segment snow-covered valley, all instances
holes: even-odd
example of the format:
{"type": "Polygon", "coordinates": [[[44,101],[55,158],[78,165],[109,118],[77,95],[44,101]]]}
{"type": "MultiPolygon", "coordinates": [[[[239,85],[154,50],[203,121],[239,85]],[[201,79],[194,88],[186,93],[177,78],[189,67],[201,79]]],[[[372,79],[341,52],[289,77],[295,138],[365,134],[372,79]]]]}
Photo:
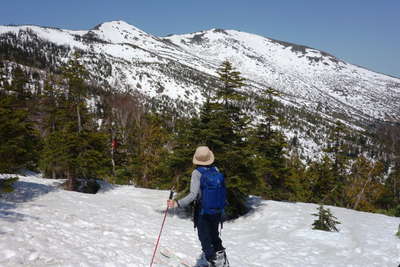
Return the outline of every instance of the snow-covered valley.
{"type": "MultiPolygon", "coordinates": [[[[149,266],[156,239],[159,232],[169,192],[136,188],[132,186],[114,186],[103,184],[101,192],[94,195],[65,191],[58,188],[60,180],[43,179],[37,176],[20,176],[15,191],[0,198],[0,266],[8,267],[25,266],[123,266],[141,267],[149,266]]],[[[400,239],[395,236],[400,222],[400,218],[355,211],[343,208],[329,207],[341,223],[338,227],[340,232],[328,232],[313,230],[311,226],[316,217],[310,215],[316,212],[317,204],[264,201],[253,198],[254,211],[247,215],[232,222],[225,222],[222,237],[232,267],[305,266],[397,266],[400,262],[400,239]]],[[[160,250],[168,249],[183,259],[194,264],[201,255],[200,246],[191,221],[180,217],[175,211],[170,211],[160,242],[160,250]]],[[[155,266],[179,266],[157,254],[155,266]]]]}

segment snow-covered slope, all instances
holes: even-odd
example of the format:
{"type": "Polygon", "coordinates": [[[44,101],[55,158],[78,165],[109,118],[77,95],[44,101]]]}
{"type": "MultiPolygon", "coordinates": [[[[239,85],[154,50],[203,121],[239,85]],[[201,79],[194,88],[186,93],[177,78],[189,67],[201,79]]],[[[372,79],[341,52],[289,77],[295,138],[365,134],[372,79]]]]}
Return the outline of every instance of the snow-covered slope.
{"type": "Polygon", "coordinates": [[[211,72],[211,68],[199,58],[188,53],[176,45],[144,32],[122,21],[114,21],[101,24],[88,31],[74,31],[34,26],[0,26],[0,43],[4,43],[15,48],[29,51],[36,50],[47,59],[53,51],[48,51],[44,48],[37,45],[38,40],[56,44],[58,50],[66,50],[58,53],[57,63],[66,62],[72,55],[75,50],[80,50],[85,64],[93,76],[97,79],[106,81],[115,88],[122,91],[132,90],[136,89],[151,97],[164,95],[174,99],[178,99],[194,103],[201,97],[201,90],[207,83],[207,79],[214,78],[209,76],[206,71],[211,72]],[[11,37],[10,33],[16,35],[11,37]]]}
{"type": "MultiPolygon", "coordinates": [[[[320,156],[330,128],[338,119],[347,126],[362,134],[372,131],[369,127],[384,122],[400,122],[400,79],[371,71],[345,62],[325,52],[303,46],[275,40],[253,34],[230,30],[214,29],[190,34],[159,37],[147,33],[123,21],[113,21],[103,23],[89,30],[75,31],[35,26],[0,26],[0,45],[6,48],[2,50],[8,60],[0,71],[10,76],[12,68],[17,63],[24,65],[25,61],[37,63],[34,67],[45,73],[48,69],[55,70],[72,57],[74,51],[79,50],[83,61],[90,73],[92,78],[101,84],[107,84],[115,90],[126,91],[136,90],[158,101],[174,107],[181,114],[189,114],[198,108],[204,99],[204,92],[216,87],[218,80],[217,69],[224,60],[230,60],[247,80],[248,86],[245,90],[259,94],[263,88],[272,87],[283,93],[277,99],[286,107],[298,110],[290,114],[285,113],[285,117],[291,116],[311,127],[284,126],[283,132],[290,138],[298,138],[300,144],[306,157],[316,158],[320,156]],[[317,116],[325,125],[315,121],[317,116]],[[25,57],[18,60],[20,53],[25,57]]],[[[37,84],[44,84],[42,80],[37,84]]]]}
{"type": "MultiPolygon", "coordinates": [[[[33,26],[0,26],[0,42],[11,43],[5,36],[11,32],[17,35],[20,42],[31,41],[36,38],[72,49],[82,49],[87,66],[94,76],[100,77],[122,90],[129,88],[139,90],[151,96],[165,95],[175,99],[183,99],[193,103],[202,99],[201,91],[208,86],[208,79],[216,78],[216,68],[226,59],[232,61],[253,86],[252,90],[268,87],[272,87],[284,93],[283,99],[297,106],[331,115],[340,114],[348,118],[361,119],[400,120],[400,112],[398,105],[400,98],[400,79],[377,73],[345,62],[327,53],[307,47],[275,40],[253,34],[230,30],[214,29],[190,34],[159,37],[149,34],[123,21],[114,21],[101,24],[90,30],[75,31],[33,26]],[[101,71],[101,65],[107,65],[107,71],[101,71]]],[[[65,62],[66,57],[58,59],[65,62]]],[[[22,44],[14,44],[18,47],[22,44]]]]}
{"type": "MultiPolygon", "coordinates": [[[[168,192],[163,191],[140,189],[130,186],[112,187],[104,183],[102,192],[95,195],[64,191],[56,188],[58,181],[29,176],[20,178],[16,185],[16,191],[0,199],[0,266],[8,267],[27,266],[125,266],[140,267],[149,266],[153,250],[163,217],[168,192]]],[[[317,206],[312,204],[254,200],[256,209],[250,214],[233,222],[225,223],[222,236],[232,267],[257,267],[280,266],[290,267],[329,266],[397,266],[400,262],[400,240],[395,236],[400,218],[354,211],[341,208],[329,207],[341,223],[338,233],[311,230],[311,226],[317,206]]],[[[201,254],[199,243],[191,221],[177,217],[172,211],[167,219],[161,239],[161,250],[168,249],[186,261],[195,263],[201,254]]],[[[173,262],[157,254],[155,266],[178,266],[173,262]]]]}
{"type": "Polygon", "coordinates": [[[326,109],[332,109],[351,116],[355,115],[365,117],[377,118],[390,120],[395,118],[399,119],[400,114],[396,106],[400,99],[400,79],[387,76],[347,63],[325,52],[307,47],[274,40],[248,33],[231,30],[212,29],[212,30],[183,35],[172,36],[167,39],[191,53],[216,64],[228,59],[239,69],[246,78],[257,82],[261,86],[269,86],[277,89],[300,102],[305,100],[314,106],[321,105],[326,109]]]}

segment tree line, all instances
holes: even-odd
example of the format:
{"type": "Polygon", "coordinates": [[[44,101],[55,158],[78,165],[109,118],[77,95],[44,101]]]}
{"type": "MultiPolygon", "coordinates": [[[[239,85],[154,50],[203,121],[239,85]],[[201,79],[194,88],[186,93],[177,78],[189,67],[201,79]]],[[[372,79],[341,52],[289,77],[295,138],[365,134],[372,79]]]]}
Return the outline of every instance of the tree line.
{"type": "Polygon", "coordinates": [[[194,167],[191,161],[195,148],[200,145],[207,145],[216,154],[216,165],[227,177],[229,207],[227,213],[229,218],[235,218],[248,212],[247,199],[248,195],[259,195],[266,199],[309,202],[346,207],[359,210],[383,213],[400,216],[400,154],[395,133],[399,128],[393,126],[385,139],[396,159],[389,172],[385,163],[368,158],[362,151],[355,153],[344,139],[351,130],[338,121],[334,125],[326,143],[323,157],[319,160],[304,161],[294,148],[299,145],[293,140],[288,140],[277,125],[288,120],[281,112],[281,104],[274,99],[280,93],[272,88],[266,88],[261,94],[255,95],[249,91],[245,80],[229,61],[225,61],[217,71],[219,79],[215,86],[206,89],[203,93],[204,102],[195,114],[183,115],[172,108],[160,108],[160,104],[136,91],[122,93],[114,88],[99,85],[86,69],[78,54],[55,73],[48,73],[42,84],[32,85],[32,74],[20,66],[13,68],[11,77],[0,67],[0,173],[14,173],[22,168],[41,171],[48,178],[63,178],[67,180],[65,187],[70,190],[78,190],[80,179],[102,179],[117,184],[129,184],[149,188],[168,189],[173,186],[183,194],[189,189],[190,175],[194,167]]]}

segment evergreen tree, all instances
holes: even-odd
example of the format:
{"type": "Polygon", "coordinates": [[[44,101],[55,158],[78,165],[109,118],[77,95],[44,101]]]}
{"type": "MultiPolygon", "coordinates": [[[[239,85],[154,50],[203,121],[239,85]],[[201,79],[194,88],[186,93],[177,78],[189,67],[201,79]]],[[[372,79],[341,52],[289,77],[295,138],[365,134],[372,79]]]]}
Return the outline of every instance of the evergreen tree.
{"type": "Polygon", "coordinates": [[[294,154],[287,161],[287,165],[288,173],[285,182],[286,187],[289,192],[289,201],[310,202],[312,197],[312,188],[309,177],[306,174],[306,165],[302,163],[302,162],[298,155],[294,154]]]}
{"type": "Polygon", "coordinates": [[[338,120],[335,124],[335,126],[332,130],[328,138],[328,145],[325,150],[332,159],[333,160],[331,168],[332,180],[334,186],[327,197],[332,200],[328,203],[340,206],[347,206],[347,198],[345,194],[345,188],[347,176],[347,171],[349,167],[349,153],[350,149],[348,144],[345,140],[348,135],[349,135],[348,130],[343,123],[338,120]]]}
{"type": "Polygon", "coordinates": [[[241,73],[234,69],[233,65],[228,61],[224,61],[218,69],[217,74],[219,75],[219,79],[222,83],[222,87],[221,85],[216,92],[215,100],[222,100],[223,105],[227,108],[230,106],[235,107],[234,103],[237,104],[241,101],[245,99],[245,95],[238,90],[245,85],[245,78],[241,77],[241,73]]]}
{"type": "Polygon", "coordinates": [[[44,87],[39,97],[39,105],[40,109],[39,112],[43,114],[41,117],[41,127],[44,135],[50,134],[56,130],[57,122],[57,112],[59,104],[60,104],[58,100],[62,97],[62,92],[58,92],[55,87],[56,83],[54,76],[50,74],[50,77],[44,81],[44,87]]]}
{"type": "Polygon", "coordinates": [[[108,136],[98,131],[96,123],[93,122],[93,115],[89,111],[86,104],[86,98],[88,97],[87,72],[81,63],[79,63],[79,58],[75,56],[62,70],[62,75],[64,83],[58,84],[51,81],[46,82],[44,90],[42,103],[47,104],[43,109],[46,114],[44,121],[46,131],[40,164],[42,170],[48,175],[55,177],[64,177],[68,179],[67,187],[71,190],[77,190],[78,184],[77,177],[88,178],[97,178],[103,176],[109,175],[110,165],[107,160],[108,156],[108,136]],[[56,87],[62,88],[68,93],[60,94],[57,93],[56,87]]]}
{"type": "Polygon", "coordinates": [[[105,133],[99,132],[92,130],[83,130],[78,136],[79,148],[78,153],[76,158],[77,170],[77,174],[81,177],[87,179],[91,179],[102,178],[106,177],[110,175],[111,165],[108,159],[108,148],[109,144],[108,141],[108,137],[105,133]]]}
{"type": "Polygon", "coordinates": [[[28,112],[26,109],[18,107],[18,100],[16,96],[11,96],[0,92],[0,169],[0,173],[12,173],[21,168],[25,168],[36,169],[38,155],[37,150],[39,143],[36,131],[34,129],[33,125],[28,116],[28,112]]]}
{"type": "Polygon", "coordinates": [[[174,177],[174,181],[172,183],[179,193],[178,197],[185,195],[189,192],[191,172],[193,171],[193,166],[192,159],[195,147],[198,143],[197,139],[198,135],[197,131],[200,129],[198,125],[199,123],[199,118],[194,117],[192,118],[182,118],[178,120],[175,132],[172,137],[174,141],[173,153],[170,153],[165,164],[164,170],[166,170],[164,176],[167,177],[174,177]]]}
{"type": "Polygon", "coordinates": [[[203,144],[208,146],[216,155],[216,164],[226,176],[228,192],[228,201],[230,204],[227,210],[228,216],[233,218],[248,212],[245,203],[247,195],[251,193],[258,184],[256,178],[254,171],[252,152],[248,143],[248,130],[250,118],[246,113],[244,106],[248,98],[242,88],[245,86],[244,79],[239,72],[235,70],[229,61],[224,61],[217,72],[222,85],[217,88],[214,96],[211,101],[207,101],[201,110],[198,135],[198,141],[197,145],[203,144]]]}
{"type": "Polygon", "coordinates": [[[72,58],[65,67],[62,68],[62,76],[66,79],[68,91],[68,99],[75,108],[78,131],[79,134],[83,130],[82,122],[82,109],[86,108],[85,102],[84,102],[88,95],[88,87],[85,81],[89,78],[89,74],[82,63],[80,63],[80,57],[78,53],[75,53],[72,58]]]}
{"type": "Polygon", "coordinates": [[[324,151],[332,155],[334,171],[335,171],[339,179],[344,180],[345,173],[349,163],[349,157],[348,155],[350,150],[349,146],[345,141],[346,136],[349,135],[348,130],[342,122],[336,120],[335,126],[332,130],[328,138],[328,146],[324,151]]]}
{"type": "Polygon", "coordinates": [[[274,96],[279,96],[280,94],[278,91],[272,88],[267,88],[267,89],[263,91],[263,96],[257,98],[257,109],[262,117],[259,125],[262,129],[267,138],[269,135],[273,133],[272,126],[272,125],[278,121],[280,116],[277,111],[278,102],[274,99],[274,96]]]}
{"type": "Polygon", "coordinates": [[[318,217],[319,218],[315,220],[313,224],[313,229],[317,230],[330,231],[334,231],[338,232],[336,225],[340,223],[335,216],[333,216],[329,208],[327,209],[324,208],[322,204],[317,208],[318,212],[319,213],[311,214],[318,217]]]}
{"type": "Polygon", "coordinates": [[[278,92],[271,88],[265,90],[264,94],[266,95],[257,99],[257,110],[260,115],[260,122],[252,133],[251,140],[252,149],[254,152],[256,172],[259,182],[267,188],[259,187],[260,191],[259,193],[265,197],[278,200],[288,200],[291,194],[300,188],[293,188],[294,184],[291,184],[284,150],[287,145],[284,136],[280,131],[272,129],[272,125],[279,118],[276,109],[276,102],[272,97],[278,95],[278,92]]]}
{"type": "Polygon", "coordinates": [[[10,86],[6,86],[6,90],[12,92],[12,94],[16,96],[16,103],[18,103],[20,107],[25,107],[27,103],[27,101],[31,99],[32,98],[32,94],[27,87],[29,81],[28,74],[19,66],[17,66],[17,67],[13,69],[12,74],[13,79],[11,84],[10,86]]]}
{"type": "MultiPolygon", "coordinates": [[[[226,210],[227,216],[231,219],[247,212],[247,208],[245,204],[246,198],[249,193],[254,191],[257,181],[254,172],[253,162],[251,150],[248,144],[248,127],[250,118],[246,113],[244,108],[247,97],[241,89],[244,85],[244,78],[241,77],[239,72],[235,70],[230,62],[224,61],[218,71],[220,79],[220,86],[212,93],[208,92],[206,100],[200,110],[199,118],[194,117],[191,121],[190,127],[184,126],[186,129],[180,130],[180,134],[177,139],[178,144],[170,161],[176,167],[188,168],[179,175],[184,175],[190,173],[191,167],[191,159],[197,146],[202,145],[206,145],[213,151],[216,156],[216,166],[225,174],[228,192],[228,199],[229,205],[226,210]]],[[[188,184],[188,180],[183,179],[183,184],[188,184]]]]}
{"type": "Polygon", "coordinates": [[[165,146],[169,137],[168,132],[161,121],[162,117],[155,113],[156,114],[147,114],[140,127],[136,130],[132,140],[133,152],[131,160],[131,169],[133,172],[133,177],[135,180],[135,184],[145,187],[163,187],[166,183],[160,176],[160,172],[161,164],[167,159],[168,152],[165,146]]]}
{"type": "Polygon", "coordinates": [[[79,144],[80,146],[78,135],[70,132],[66,129],[61,129],[55,131],[47,136],[44,141],[44,147],[41,154],[40,166],[43,171],[47,175],[51,174],[53,178],[60,177],[68,179],[68,185],[71,190],[75,190],[77,185],[76,174],[78,150],[79,144]]]}
{"type": "Polygon", "coordinates": [[[318,203],[333,205],[337,204],[336,193],[340,185],[335,182],[337,181],[335,172],[333,169],[333,163],[331,159],[327,155],[326,154],[320,162],[312,162],[309,167],[306,171],[306,177],[308,177],[312,193],[311,198],[311,202],[318,203]]]}

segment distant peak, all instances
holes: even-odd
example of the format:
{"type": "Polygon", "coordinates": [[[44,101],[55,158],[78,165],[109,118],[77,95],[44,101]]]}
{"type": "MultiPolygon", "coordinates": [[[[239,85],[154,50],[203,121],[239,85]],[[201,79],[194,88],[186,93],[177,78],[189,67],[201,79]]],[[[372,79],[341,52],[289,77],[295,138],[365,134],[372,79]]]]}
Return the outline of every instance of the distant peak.
{"type": "Polygon", "coordinates": [[[141,31],[141,30],[134,26],[122,20],[116,20],[114,21],[110,21],[99,24],[92,29],[93,30],[114,29],[131,30],[141,31]]]}
{"type": "Polygon", "coordinates": [[[111,21],[103,22],[102,25],[113,25],[128,26],[132,27],[133,26],[128,23],[122,20],[114,20],[116,21],[111,21]]]}
{"type": "Polygon", "coordinates": [[[136,43],[140,39],[147,38],[151,38],[151,36],[145,32],[126,22],[121,20],[117,20],[115,21],[103,22],[95,27],[89,31],[91,35],[97,36],[96,38],[107,42],[114,43],[136,43]]]}
{"type": "Polygon", "coordinates": [[[227,31],[224,29],[215,28],[214,30],[213,28],[213,32],[218,33],[220,33],[228,35],[227,31]]]}

